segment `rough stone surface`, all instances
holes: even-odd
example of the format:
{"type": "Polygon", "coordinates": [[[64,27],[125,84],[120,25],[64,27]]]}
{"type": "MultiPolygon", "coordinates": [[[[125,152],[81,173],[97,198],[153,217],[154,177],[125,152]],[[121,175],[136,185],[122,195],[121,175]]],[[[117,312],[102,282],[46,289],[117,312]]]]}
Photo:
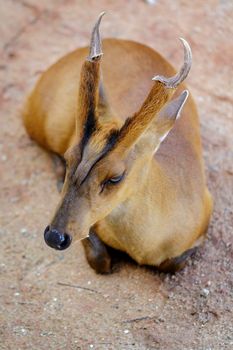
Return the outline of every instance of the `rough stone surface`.
{"type": "Polygon", "coordinates": [[[1,179],[0,202],[1,209],[0,224],[1,247],[0,256],[1,282],[0,349],[146,349],[170,350],[175,349],[216,350],[233,348],[232,312],[233,308],[233,263],[232,259],[233,205],[233,141],[232,100],[233,82],[232,78],[233,58],[233,5],[232,0],[200,0],[154,1],[154,6],[145,1],[120,1],[42,0],[0,0],[0,7],[0,115],[0,165],[1,179]],[[87,266],[81,245],[77,243],[64,253],[56,252],[45,246],[42,233],[58,200],[55,177],[49,155],[30,140],[24,131],[20,116],[20,109],[27,94],[42,71],[61,56],[71,50],[88,43],[91,25],[102,10],[109,12],[102,22],[102,36],[129,38],[149,45],[159,51],[178,68],[182,56],[177,37],[185,37],[193,48],[194,64],[187,82],[198,104],[208,184],[215,200],[215,208],[205,244],[184,270],[174,276],[167,276],[146,268],[141,268],[130,262],[121,263],[117,272],[109,276],[98,276],[87,266]]]}

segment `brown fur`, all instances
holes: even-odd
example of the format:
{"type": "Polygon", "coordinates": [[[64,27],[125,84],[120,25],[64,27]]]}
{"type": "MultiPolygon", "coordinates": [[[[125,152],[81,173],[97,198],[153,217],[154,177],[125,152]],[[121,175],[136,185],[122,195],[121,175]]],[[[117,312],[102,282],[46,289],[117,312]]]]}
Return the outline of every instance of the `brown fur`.
{"type": "Polygon", "coordinates": [[[85,61],[81,69],[80,78],[79,91],[79,95],[77,101],[77,109],[76,126],[77,136],[79,140],[82,139],[81,146],[84,147],[91,135],[98,127],[97,111],[99,92],[99,75],[100,65],[99,61],[85,61]]]}
{"type": "MultiPolygon", "coordinates": [[[[139,263],[159,266],[162,262],[180,255],[193,246],[200,236],[204,235],[212,209],[212,202],[205,183],[198,117],[195,105],[190,95],[180,118],[175,124],[175,118],[162,124],[157,112],[167,103],[173,92],[158,82],[154,83],[150,79],[157,73],[169,76],[175,73],[169,63],[156,52],[145,46],[134,42],[114,39],[108,39],[103,42],[104,57],[102,64],[103,84],[99,83],[99,62],[83,63],[87,55],[87,48],[79,49],[64,57],[44,73],[28,100],[24,115],[24,123],[30,135],[40,144],[51,151],[65,156],[68,165],[66,178],[61,197],[51,225],[63,231],[67,230],[77,239],[87,236],[90,228],[94,226],[95,232],[104,243],[112,247],[126,252],[139,263]],[[81,156],[79,151],[90,109],[93,113],[94,127],[85,142],[81,156]],[[119,184],[106,186],[106,181],[124,173],[126,178],[119,184]],[[160,139],[174,126],[171,132],[154,156],[160,144],[160,139]],[[110,143],[108,137],[114,135],[110,143]],[[91,89],[87,88],[92,80],[91,89]],[[77,95],[80,99],[77,105],[77,95]]],[[[185,87],[180,85],[178,92],[185,87]]]]}
{"type": "Polygon", "coordinates": [[[117,146],[119,151],[122,149],[128,149],[138,138],[148,126],[153,119],[155,119],[162,107],[168,102],[169,98],[173,95],[174,91],[166,88],[163,84],[159,82],[155,82],[154,87],[153,85],[150,92],[139,111],[135,113],[132,117],[128,118],[123,126],[120,134],[122,139],[118,142],[117,146]]]}

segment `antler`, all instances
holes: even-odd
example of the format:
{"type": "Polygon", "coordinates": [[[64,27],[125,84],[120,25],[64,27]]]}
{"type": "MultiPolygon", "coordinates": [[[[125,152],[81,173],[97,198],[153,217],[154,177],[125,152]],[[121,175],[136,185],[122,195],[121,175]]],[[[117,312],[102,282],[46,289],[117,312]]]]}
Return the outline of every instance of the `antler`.
{"type": "Polygon", "coordinates": [[[103,54],[101,50],[101,40],[99,30],[100,23],[103,16],[106,12],[102,12],[99,16],[97,22],[96,22],[92,31],[90,46],[89,55],[82,65],[80,76],[78,104],[77,108],[78,110],[76,121],[76,131],[78,136],[81,141],[81,148],[83,148],[88,139],[93,132],[96,128],[98,124],[98,116],[97,109],[99,97],[100,66],[100,59],[103,54]]]}
{"type": "Polygon", "coordinates": [[[174,76],[170,78],[167,78],[163,76],[154,76],[152,80],[161,82],[162,83],[168,88],[176,88],[187,76],[191,68],[192,62],[192,52],[190,47],[188,43],[185,39],[181,38],[180,39],[184,48],[184,63],[182,67],[178,73],[174,76]]]}
{"type": "Polygon", "coordinates": [[[105,12],[101,12],[99,16],[97,21],[94,27],[92,32],[91,39],[89,55],[87,58],[88,61],[92,61],[100,59],[103,54],[102,51],[101,44],[101,40],[99,31],[99,27],[101,22],[102,17],[104,16],[105,12]]]}
{"type": "Polygon", "coordinates": [[[169,100],[172,96],[176,87],[186,78],[190,70],[192,61],[192,56],[191,49],[189,45],[185,40],[180,38],[181,41],[184,47],[184,63],[179,73],[169,79],[163,76],[156,76],[152,79],[155,83],[141,107],[132,117],[128,118],[122,128],[121,127],[119,142],[117,142],[122,144],[122,149],[126,149],[136,142],[136,141],[152,121],[158,119],[158,114],[162,108],[169,100]]]}

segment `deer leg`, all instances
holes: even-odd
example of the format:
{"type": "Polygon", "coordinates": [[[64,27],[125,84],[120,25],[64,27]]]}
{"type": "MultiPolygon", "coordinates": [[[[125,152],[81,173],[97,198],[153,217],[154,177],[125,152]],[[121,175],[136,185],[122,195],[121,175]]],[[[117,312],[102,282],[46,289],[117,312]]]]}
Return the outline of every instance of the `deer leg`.
{"type": "Polygon", "coordinates": [[[89,264],[96,272],[97,273],[103,274],[107,274],[111,272],[111,258],[107,250],[106,246],[95,233],[90,231],[89,236],[90,237],[85,238],[82,242],[85,252],[86,258],[89,264]]]}
{"type": "Polygon", "coordinates": [[[195,254],[198,248],[197,246],[188,250],[183,253],[178,257],[173,258],[169,259],[166,260],[157,267],[158,271],[166,273],[170,273],[173,274],[178,271],[184,268],[188,259],[195,254]]]}
{"type": "MultiPolygon", "coordinates": [[[[173,274],[178,271],[184,268],[188,259],[193,256],[196,252],[199,246],[201,246],[204,241],[205,237],[205,233],[196,240],[191,248],[187,250],[183,253],[180,256],[165,260],[164,262],[160,264],[157,268],[160,272],[171,273],[173,274]]],[[[204,231],[204,232],[208,231],[207,230],[208,225],[204,231]]]]}
{"type": "Polygon", "coordinates": [[[57,188],[60,193],[61,191],[64,183],[66,171],[66,167],[64,158],[57,154],[53,154],[53,157],[52,155],[54,169],[57,179],[57,188]]]}

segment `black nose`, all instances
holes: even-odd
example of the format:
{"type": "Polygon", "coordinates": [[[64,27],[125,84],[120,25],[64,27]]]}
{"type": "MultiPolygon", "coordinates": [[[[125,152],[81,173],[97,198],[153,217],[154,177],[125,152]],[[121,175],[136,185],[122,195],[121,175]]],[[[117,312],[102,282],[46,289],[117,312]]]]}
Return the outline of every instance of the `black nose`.
{"type": "Polygon", "coordinates": [[[71,243],[72,239],[71,236],[66,233],[61,233],[55,229],[51,229],[49,228],[51,227],[47,226],[44,232],[44,237],[46,244],[55,249],[59,250],[63,250],[69,247],[71,243]]]}

